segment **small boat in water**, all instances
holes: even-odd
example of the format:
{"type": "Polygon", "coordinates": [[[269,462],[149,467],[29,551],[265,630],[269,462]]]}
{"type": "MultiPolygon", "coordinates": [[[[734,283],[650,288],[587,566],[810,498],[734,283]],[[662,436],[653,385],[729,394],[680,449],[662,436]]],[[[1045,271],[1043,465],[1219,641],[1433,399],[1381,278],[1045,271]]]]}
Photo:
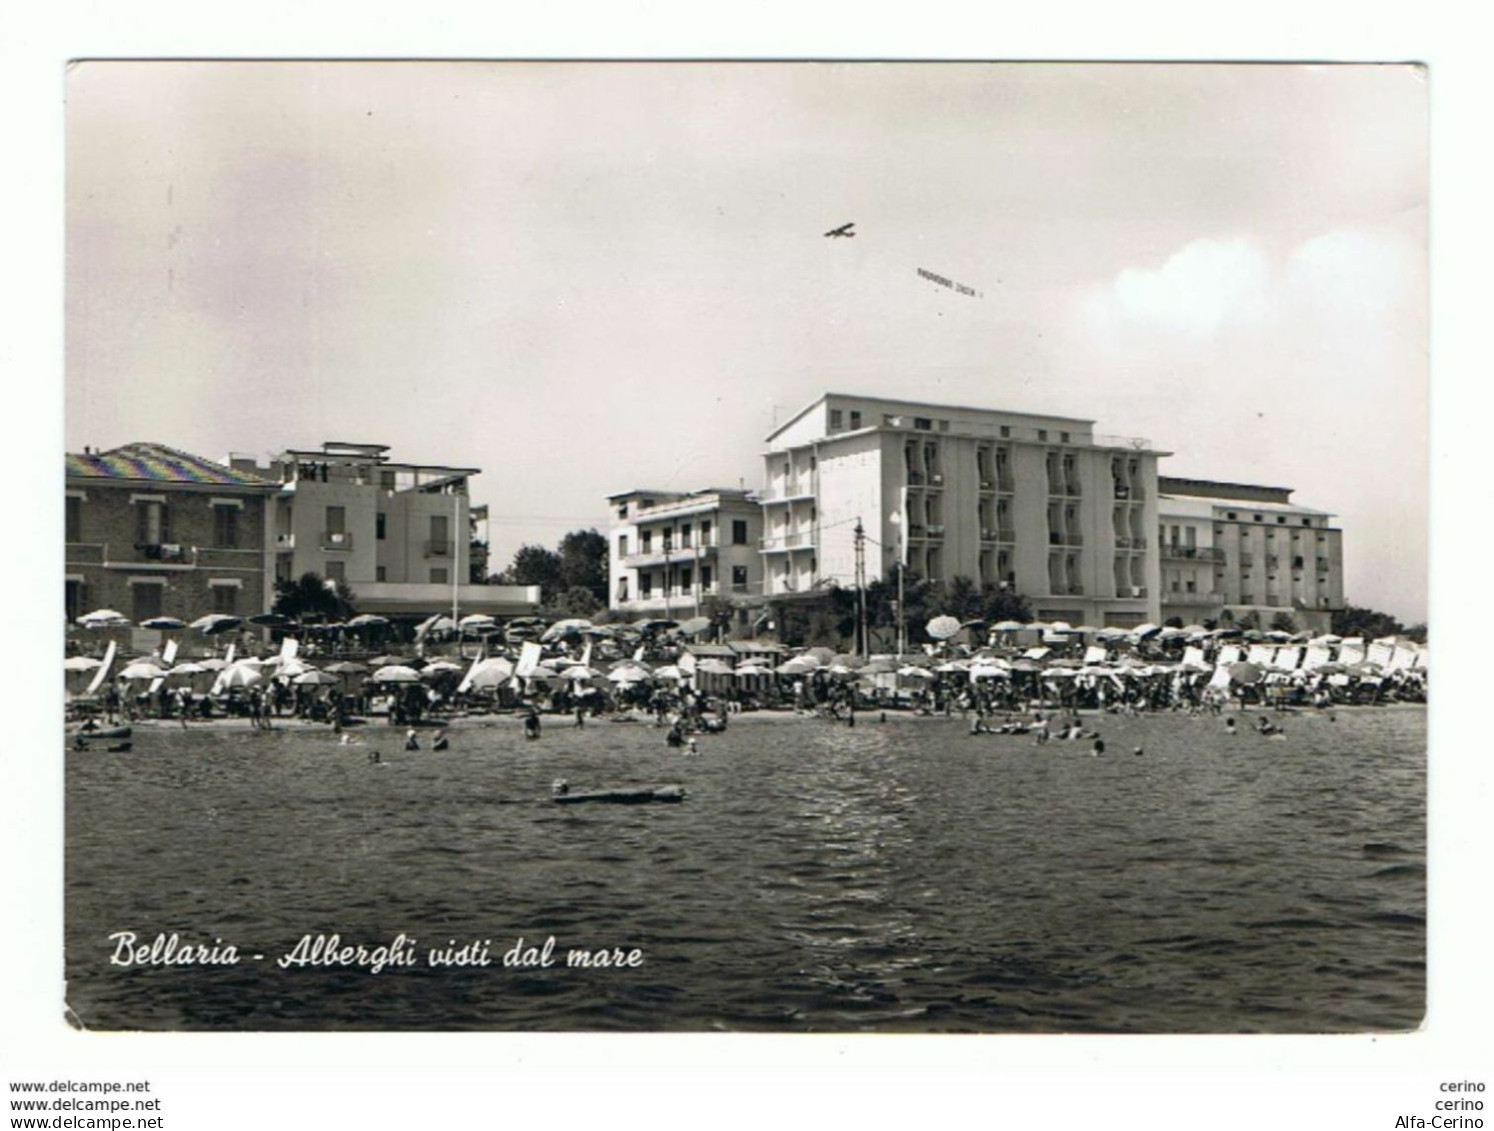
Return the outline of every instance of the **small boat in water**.
{"type": "Polygon", "coordinates": [[[132,737],[132,727],[127,725],[104,728],[79,728],[70,732],[70,737],[88,740],[99,739],[128,739],[132,737]]]}
{"type": "Polygon", "coordinates": [[[558,779],[552,786],[552,798],[556,803],[569,804],[593,802],[621,804],[674,803],[683,802],[687,793],[682,786],[672,785],[577,792],[570,792],[568,783],[558,779]]]}

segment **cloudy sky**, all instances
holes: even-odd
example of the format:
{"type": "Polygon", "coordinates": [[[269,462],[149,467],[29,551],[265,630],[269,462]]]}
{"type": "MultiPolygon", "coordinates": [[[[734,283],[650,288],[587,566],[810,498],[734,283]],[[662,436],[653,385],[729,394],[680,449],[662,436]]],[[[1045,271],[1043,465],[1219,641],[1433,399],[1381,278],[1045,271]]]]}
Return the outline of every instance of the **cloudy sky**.
{"type": "Polygon", "coordinates": [[[1298,502],[1336,512],[1345,528],[1348,598],[1415,621],[1425,618],[1427,558],[1427,105],[1424,72],[1393,66],[82,63],[67,81],[68,214],[67,447],[157,440],[213,457],[346,440],[392,444],[394,459],[482,466],[473,495],[491,506],[495,562],[504,564],[518,545],[606,521],[603,497],[626,488],[758,484],[763,436],[780,420],[827,389],[1091,417],[1101,432],[1145,436],[1167,452],[1163,473],[1290,486],[1298,502]],[[920,266],[980,291],[973,299],[919,278],[920,266]],[[823,231],[851,220],[855,240],[825,240],[823,231]]]}

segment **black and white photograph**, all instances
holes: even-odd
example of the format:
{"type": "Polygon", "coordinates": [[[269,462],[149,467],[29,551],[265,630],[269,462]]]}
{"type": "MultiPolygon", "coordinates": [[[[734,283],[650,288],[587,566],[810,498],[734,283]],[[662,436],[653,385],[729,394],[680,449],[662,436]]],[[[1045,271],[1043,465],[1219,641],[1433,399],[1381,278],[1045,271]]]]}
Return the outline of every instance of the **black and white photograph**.
{"type": "Polygon", "coordinates": [[[1151,1034],[1404,1033],[1423,1024],[1427,989],[1428,81],[1416,64],[78,61],[66,75],[65,1004],[82,1030],[1151,1034]]]}

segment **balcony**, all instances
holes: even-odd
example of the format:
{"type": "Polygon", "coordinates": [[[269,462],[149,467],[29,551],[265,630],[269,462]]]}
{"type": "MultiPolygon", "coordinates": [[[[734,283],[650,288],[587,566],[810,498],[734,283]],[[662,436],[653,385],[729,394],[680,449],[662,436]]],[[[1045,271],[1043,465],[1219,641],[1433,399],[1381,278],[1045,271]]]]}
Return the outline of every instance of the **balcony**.
{"type": "Polygon", "coordinates": [[[1164,595],[1163,601],[1164,605],[1191,606],[1207,606],[1224,604],[1224,596],[1219,593],[1206,593],[1174,591],[1164,595]]]}
{"type": "Polygon", "coordinates": [[[995,481],[983,477],[979,481],[979,491],[983,493],[991,493],[995,491],[995,481]]]}
{"type": "Polygon", "coordinates": [[[925,482],[925,476],[919,472],[909,470],[907,473],[907,485],[912,486],[922,486],[925,482]]]}
{"type": "Polygon", "coordinates": [[[1214,547],[1197,547],[1181,546],[1174,544],[1164,544],[1161,549],[1161,555],[1164,559],[1177,560],[1199,560],[1220,562],[1224,561],[1224,554],[1222,550],[1214,547]]]}
{"type": "Polygon", "coordinates": [[[450,540],[427,540],[424,545],[424,553],[427,558],[434,557],[451,557],[454,552],[454,543],[450,540]]]}
{"type": "Polygon", "coordinates": [[[329,531],[322,531],[320,546],[325,550],[352,551],[354,543],[352,532],[343,531],[339,532],[329,531]]]}
{"type": "Polygon", "coordinates": [[[932,524],[927,527],[927,535],[931,538],[943,538],[945,534],[945,526],[940,524],[932,524]]]}
{"type": "Polygon", "coordinates": [[[1053,546],[1082,546],[1084,542],[1082,533],[1075,531],[1050,531],[1048,536],[1049,544],[1053,546]]]}
{"type": "Polygon", "coordinates": [[[1014,530],[1006,527],[998,527],[994,528],[982,528],[980,532],[981,541],[1014,543],[1014,530]]]}
{"type": "Polygon", "coordinates": [[[797,499],[813,498],[815,494],[814,485],[808,478],[791,478],[772,482],[760,497],[761,502],[782,502],[797,499]]]}
{"type": "Polygon", "coordinates": [[[759,544],[760,552],[787,552],[800,549],[812,549],[814,545],[812,532],[803,531],[762,538],[759,544]]]}
{"type": "Polygon", "coordinates": [[[1242,566],[1252,566],[1254,563],[1254,553],[1247,551],[1241,551],[1239,554],[1239,564],[1242,566]]]}
{"type": "Polygon", "coordinates": [[[1131,497],[1131,489],[1127,485],[1117,482],[1113,484],[1113,497],[1117,500],[1129,500],[1131,497]]]}
{"type": "Polygon", "coordinates": [[[276,551],[293,551],[296,545],[296,541],[294,533],[278,534],[276,540],[276,551]]]}
{"type": "Polygon", "coordinates": [[[928,485],[937,488],[941,488],[944,484],[944,476],[940,473],[931,473],[928,477],[928,485]]]}

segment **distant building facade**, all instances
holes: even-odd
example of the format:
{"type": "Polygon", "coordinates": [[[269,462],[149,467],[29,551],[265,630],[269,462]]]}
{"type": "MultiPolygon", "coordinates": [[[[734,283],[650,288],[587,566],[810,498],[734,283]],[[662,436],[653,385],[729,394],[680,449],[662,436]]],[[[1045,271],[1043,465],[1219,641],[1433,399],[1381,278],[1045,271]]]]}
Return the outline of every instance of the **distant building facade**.
{"type": "Polygon", "coordinates": [[[1227,612],[1236,623],[1250,616],[1265,630],[1280,613],[1290,617],[1299,629],[1328,630],[1332,612],[1344,606],[1342,530],[1332,524],[1332,514],[1291,503],[1292,489],[1167,477],[1159,478],[1158,539],[1161,551],[1163,617],[1180,617],[1186,623],[1220,619],[1227,612]]]}
{"type": "Polygon", "coordinates": [[[467,484],[481,469],[391,461],[386,445],[328,442],[319,449],[288,449],[262,466],[249,457],[232,457],[232,468],[271,480],[276,486],[271,525],[275,578],[288,581],[309,572],[350,586],[359,612],[416,619],[442,611],[512,615],[536,612],[540,599],[538,587],[494,586],[469,583],[472,520],[467,484]]]}
{"type": "Polygon", "coordinates": [[[1124,628],[1159,619],[1160,562],[1150,534],[1157,526],[1157,463],[1159,455],[1143,440],[1097,436],[1089,420],[841,394],[825,394],[767,437],[762,542],[764,592],[770,599],[811,592],[827,583],[855,585],[856,525],[865,531],[865,579],[882,579],[899,559],[924,579],[946,582],[957,576],[1008,587],[1030,600],[1037,618],[1124,628]]]}
{"type": "Polygon", "coordinates": [[[699,615],[703,603],[714,597],[743,608],[762,593],[762,558],[759,547],[764,513],[756,498],[744,490],[711,489],[692,492],[635,490],[608,497],[614,518],[609,531],[609,608],[676,620],[699,615]]]}
{"type": "Polygon", "coordinates": [[[65,606],[69,622],[94,609],[111,608],[137,623],[161,615],[188,621],[212,612],[246,616],[266,611],[273,601],[274,555],[269,534],[278,484],[250,471],[224,465],[157,443],[133,443],[107,451],[65,454],[65,606]]]}

